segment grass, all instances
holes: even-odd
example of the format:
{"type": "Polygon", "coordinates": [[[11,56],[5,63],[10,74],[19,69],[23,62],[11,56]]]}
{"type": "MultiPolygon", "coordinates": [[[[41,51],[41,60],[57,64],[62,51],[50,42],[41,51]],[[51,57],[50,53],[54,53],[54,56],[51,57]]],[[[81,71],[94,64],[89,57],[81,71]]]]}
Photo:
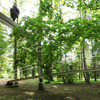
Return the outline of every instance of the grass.
{"type": "MultiPolygon", "coordinates": [[[[0,100],[100,100],[100,85],[97,84],[100,84],[100,83],[99,79],[96,83],[92,80],[91,79],[91,83],[92,84],[88,85],[84,83],[83,84],[83,80],[79,81],[78,79],[76,82],[78,84],[71,85],[65,84],[67,85],[59,84],[54,84],[57,83],[57,79],[55,83],[52,82],[51,84],[45,84],[44,82],[44,85],[45,91],[38,91],[38,79],[32,80],[33,79],[29,80],[22,81],[19,83],[19,87],[17,88],[8,88],[4,86],[0,86],[0,100]]],[[[44,81],[46,81],[45,79],[44,81]]]]}
{"type": "MultiPolygon", "coordinates": [[[[50,82],[50,84],[63,84],[62,79],[63,78],[58,78],[57,80],[55,77],[54,81],[50,82]]],[[[97,79],[97,81],[94,81],[94,79],[91,79],[90,82],[91,83],[100,85],[100,79],[97,79]]],[[[84,79],[80,80],[77,79],[75,80],[74,81],[75,84],[81,83],[85,83],[85,80],[84,79]]],[[[44,80],[44,83],[48,81],[46,80],[44,80]]]]}

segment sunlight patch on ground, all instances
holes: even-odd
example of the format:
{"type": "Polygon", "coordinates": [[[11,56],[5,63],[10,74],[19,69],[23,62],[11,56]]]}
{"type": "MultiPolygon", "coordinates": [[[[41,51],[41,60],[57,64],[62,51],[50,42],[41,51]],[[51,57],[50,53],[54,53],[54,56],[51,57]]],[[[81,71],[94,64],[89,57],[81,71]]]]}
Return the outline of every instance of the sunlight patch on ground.
{"type": "Polygon", "coordinates": [[[68,99],[72,100],[72,97],[67,97],[63,99],[68,99]]]}
{"type": "Polygon", "coordinates": [[[23,92],[26,94],[31,96],[35,94],[34,92],[23,92]]]}
{"type": "Polygon", "coordinates": [[[67,96],[69,97],[65,97],[64,100],[77,100],[75,98],[71,97],[67,96]]]}
{"type": "Polygon", "coordinates": [[[70,91],[72,89],[66,88],[63,89],[66,90],[70,91]]]}
{"type": "Polygon", "coordinates": [[[54,88],[59,88],[55,85],[51,86],[54,88]]]}

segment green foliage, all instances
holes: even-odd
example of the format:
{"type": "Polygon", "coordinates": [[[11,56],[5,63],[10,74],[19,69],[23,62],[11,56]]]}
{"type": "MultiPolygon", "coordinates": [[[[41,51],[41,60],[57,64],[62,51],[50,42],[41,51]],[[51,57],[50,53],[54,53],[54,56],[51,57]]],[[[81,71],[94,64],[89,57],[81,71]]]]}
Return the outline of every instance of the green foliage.
{"type": "Polygon", "coordinates": [[[63,6],[64,5],[68,6],[66,7],[74,8],[74,5],[77,3],[76,0],[64,0],[63,6]]]}
{"type": "Polygon", "coordinates": [[[7,46],[7,42],[5,40],[5,36],[3,36],[7,34],[4,32],[3,33],[4,30],[0,24],[0,57],[4,52],[5,54],[5,50],[7,46]]]}
{"type": "MultiPolygon", "coordinates": [[[[11,34],[12,38],[13,36],[16,37],[18,44],[18,54],[17,56],[18,66],[23,67],[23,66],[36,63],[37,66],[41,66],[44,70],[45,78],[49,80],[50,82],[50,79],[52,71],[52,66],[54,67],[56,71],[54,72],[60,72],[60,67],[61,67],[59,62],[61,59],[62,55],[68,53],[75,44],[76,46],[79,42],[81,44],[80,47],[81,50],[83,44],[83,40],[87,40],[85,39],[91,40],[96,39],[96,40],[100,39],[100,33],[99,35],[100,29],[100,23],[99,18],[100,20],[100,16],[99,14],[95,14],[90,20],[86,18],[86,11],[88,11],[88,8],[94,9],[93,7],[94,3],[93,0],[92,0],[88,3],[86,3],[85,5],[84,0],[79,0],[76,2],[75,3],[77,3],[77,9],[82,11],[82,17],[77,18],[68,20],[68,22],[63,22],[62,11],[59,6],[60,6],[60,4],[59,0],[55,0],[55,4],[54,6],[52,0],[43,0],[39,7],[39,13],[37,17],[33,18],[28,17],[24,17],[22,21],[20,22],[19,27],[14,27],[13,29],[13,33],[11,34]],[[41,43],[41,45],[38,44],[41,43]]],[[[67,0],[63,1],[62,2],[68,7],[74,8],[74,2],[75,0],[67,0]]],[[[70,81],[68,82],[73,82],[74,78],[76,78],[76,74],[69,74],[71,75],[66,75],[66,80],[70,81]]],[[[67,72],[68,70],[68,66],[65,66],[64,68],[67,72]]],[[[72,66],[76,65],[78,66],[75,62],[75,65],[73,62],[72,66]]],[[[98,42],[94,47],[97,47],[95,46],[100,44],[98,42]]],[[[80,59],[80,55],[76,55],[78,56],[78,59],[80,59]]],[[[71,70],[76,70],[72,68],[71,70]]]]}

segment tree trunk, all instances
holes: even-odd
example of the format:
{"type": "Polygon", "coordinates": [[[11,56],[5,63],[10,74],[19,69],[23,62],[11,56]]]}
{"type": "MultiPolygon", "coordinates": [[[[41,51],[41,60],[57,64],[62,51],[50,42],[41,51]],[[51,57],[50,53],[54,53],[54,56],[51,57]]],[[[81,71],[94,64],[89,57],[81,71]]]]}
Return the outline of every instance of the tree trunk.
{"type": "Polygon", "coordinates": [[[20,78],[23,78],[23,74],[21,70],[20,73],[20,78]]]}
{"type": "Polygon", "coordinates": [[[24,49],[23,52],[24,54],[22,59],[23,61],[24,67],[23,65],[23,70],[25,78],[27,78],[27,71],[25,67],[26,59],[25,61],[26,55],[26,53],[24,49]]]}
{"type": "MultiPolygon", "coordinates": [[[[81,73],[79,73],[79,80],[81,80],[81,73]]],[[[80,64],[79,66],[79,71],[80,69],[80,64]]]]}
{"type": "MultiPolygon", "coordinates": [[[[50,81],[53,81],[52,71],[51,67],[50,70],[50,81]]],[[[52,68],[52,64],[50,64],[50,68],[51,66],[52,68]]]]}
{"type": "Polygon", "coordinates": [[[39,90],[44,90],[43,84],[42,71],[41,58],[41,41],[37,44],[39,45],[38,52],[39,56],[38,54],[38,58],[39,62],[38,60],[39,72],[39,77],[40,75],[39,80],[39,90]]]}
{"type": "MultiPolygon", "coordinates": [[[[62,56],[61,54],[60,61],[59,60],[61,67],[61,72],[63,72],[63,67],[62,60],[62,56]]],[[[65,79],[64,75],[62,75],[62,79],[64,84],[65,84],[65,79]]]]}
{"type": "MultiPolygon", "coordinates": [[[[64,85],[66,83],[65,80],[64,74],[63,76],[62,74],[62,78],[64,85]]],[[[63,73],[63,66],[61,62],[61,70],[63,73]]]]}
{"type": "MultiPolygon", "coordinates": [[[[79,70],[82,70],[82,51],[81,53],[80,51],[80,55],[79,64],[79,70]]],[[[82,78],[82,73],[79,73],[79,80],[83,79],[82,78]]],[[[81,51],[81,49],[79,50],[81,51]]]]}
{"type": "MultiPolygon", "coordinates": [[[[87,70],[87,67],[85,57],[85,51],[84,42],[86,41],[83,41],[83,61],[84,69],[87,70]]],[[[86,83],[91,83],[89,81],[90,79],[89,72],[86,72],[86,74],[85,79],[86,83]]]]}
{"type": "Polygon", "coordinates": [[[14,74],[14,78],[16,81],[17,77],[17,57],[16,59],[17,55],[17,41],[15,36],[15,40],[14,51],[14,72],[15,70],[14,74]]]}
{"type": "MultiPolygon", "coordinates": [[[[17,77],[17,41],[15,36],[14,45],[14,78],[16,81],[17,77]]],[[[19,82],[15,81],[14,86],[17,87],[18,87],[18,83],[19,82]]]]}
{"type": "Polygon", "coordinates": [[[55,81],[53,79],[52,70],[53,72],[53,66],[51,64],[52,68],[50,76],[51,81],[55,81]]]}
{"type": "MultiPolygon", "coordinates": [[[[83,50],[81,50],[81,69],[84,69],[83,62],[83,50]]],[[[84,71],[83,74],[84,78],[86,81],[86,77],[84,71]]],[[[81,74],[81,76],[82,76],[82,75],[81,74]]]]}
{"type": "MultiPolygon", "coordinates": [[[[41,41],[39,41],[38,43],[39,49],[38,47],[38,52],[39,56],[38,54],[38,60],[39,72],[39,77],[40,75],[39,80],[39,90],[44,90],[43,83],[43,79],[42,75],[43,71],[42,73],[42,68],[41,59],[42,61],[41,56],[41,41]]],[[[40,0],[40,6],[42,4],[42,0],[40,0]]],[[[39,9],[39,12],[41,12],[41,9],[39,9]]],[[[41,18],[41,20],[42,20],[42,19],[41,18]]],[[[41,29],[41,31],[42,31],[42,30],[41,29]]]]}
{"type": "Polygon", "coordinates": [[[54,81],[53,78],[52,73],[50,76],[50,81],[54,81]]]}
{"type": "Polygon", "coordinates": [[[97,80],[96,75],[96,70],[94,73],[94,77],[95,81],[97,80]]]}
{"type": "Polygon", "coordinates": [[[32,77],[36,76],[35,75],[35,69],[33,67],[32,72],[32,77]]]}
{"type": "Polygon", "coordinates": [[[27,71],[25,69],[25,78],[27,78],[27,71]]]}
{"type": "MultiPolygon", "coordinates": [[[[93,52],[94,41],[92,41],[92,57],[96,56],[93,54],[94,50],[93,52]]],[[[96,64],[93,60],[93,68],[95,69],[96,68],[96,64]]],[[[94,73],[94,79],[96,82],[96,70],[94,73]]]]}

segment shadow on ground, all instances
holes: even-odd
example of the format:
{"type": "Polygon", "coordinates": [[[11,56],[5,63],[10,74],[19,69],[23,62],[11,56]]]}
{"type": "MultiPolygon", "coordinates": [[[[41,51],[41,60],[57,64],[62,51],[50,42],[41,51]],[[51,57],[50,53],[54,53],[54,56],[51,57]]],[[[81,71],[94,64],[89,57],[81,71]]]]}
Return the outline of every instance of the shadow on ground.
{"type": "Polygon", "coordinates": [[[45,91],[38,91],[38,86],[37,82],[36,84],[32,81],[23,81],[22,83],[21,81],[18,88],[9,88],[4,86],[0,86],[0,100],[100,100],[100,86],[94,85],[79,84],[77,85],[78,84],[70,85],[65,85],[49,84],[44,84],[45,88],[45,91]]]}
{"type": "Polygon", "coordinates": [[[4,86],[0,87],[0,100],[80,100],[80,99],[71,94],[67,93],[59,93],[55,94],[49,91],[45,91],[47,90],[43,91],[40,91],[31,89],[27,89],[27,86],[26,88],[22,87],[24,88],[8,88],[4,86]]]}

